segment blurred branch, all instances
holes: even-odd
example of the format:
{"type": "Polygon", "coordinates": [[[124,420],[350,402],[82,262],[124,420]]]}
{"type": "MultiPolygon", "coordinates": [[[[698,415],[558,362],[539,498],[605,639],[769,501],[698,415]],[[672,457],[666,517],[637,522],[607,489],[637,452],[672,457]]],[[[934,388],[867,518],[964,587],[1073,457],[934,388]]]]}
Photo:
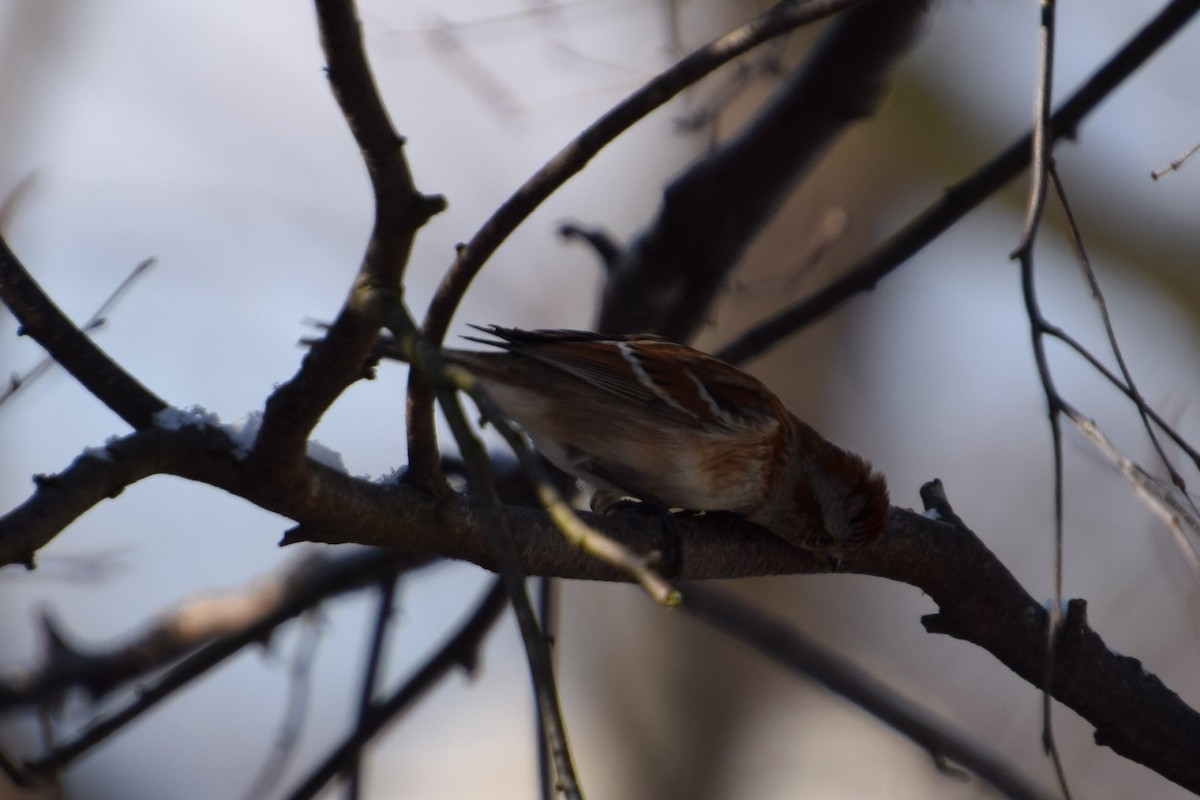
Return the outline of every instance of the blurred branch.
{"type": "Polygon", "coordinates": [[[860,707],[928,751],[938,764],[948,760],[962,766],[1005,796],[1017,800],[1049,800],[1050,796],[1040,791],[1018,774],[999,757],[961,732],[954,731],[927,711],[901,696],[852,663],[833,654],[787,624],[718,591],[694,584],[682,587],[686,600],[682,608],[702,622],[749,646],[770,660],[803,677],[809,678],[860,707]]]}
{"type": "MultiPolygon", "coordinates": [[[[378,596],[369,649],[363,673],[362,685],[359,698],[357,725],[361,729],[365,724],[375,701],[386,644],[390,630],[395,607],[398,581],[392,576],[385,576],[378,584],[378,596]]],[[[362,793],[362,769],[360,753],[355,753],[347,768],[349,785],[347,792],[347,800],[359,800],[362,793]]]]}
{"type": "Polygon", "coordinates": [[[740,132],[691,165],[665,189],[658,217],[625,248],[606,280],[597,330],[614,334],[653,332],[681,342],[690,339],[708,314],[712,302],[743,253],[801,177],[849,124],[873,113],[885,88],[884,76],[914,40],[929,7],[921,0],[874,0],[844,12],[824,34],[803,66],[794,70],[769,101],[740,132]]]}
{"type": "Polygon", "coordinates": [[[123,706],[89,723],[86,727],[41,756],[26,762],[24,772],[41,780],[53,775],[174,693],[247,646],[265,642],[277,627],[333,596],[368,585],[385,573],[394,575],[423,566],[428,561],[390,552],[366,551],[328,558],[311,556],[298,561],[259,586],[214,600],[226,613],[215,619],[206,613],[214,606],[183,606],[127,645],[89,654],[57,647],[43,666],[0,682],[0,707],[51,703],[71,688],[83,688],[95,697],[156,670],[190,652],[162,675],[139,686],[136,696],[123,706]]]}
{"type": "Polygon", "coordinates": [[[361,586],[366,580],[361,575],[350,580],[349,566],[374,578],[382,568],[410,568],[418,564],[389,553],[384,560],[377,555],[346,560],[310,555],[247,588],[195,598],[164,614],[125,644],[90,653],[72,644],[51,617],[44,617],[42,623],[47,646],[46,662],[40,666],[5,676],[0,682],[0,710],[57,702],[69,689],[83,689],[91,699],[98,699],[138,677],[178,660],[184,655],[221,637],[245,643],[265,639],[264,621],[273,622],[271,629],[330,595],[361,586]]]}
{"type": "MultiPolygon", "coordinates": [[[[731,363],[741,363],[761,355],[777,343],[827,315],[851,297],[873,289],[876,284],[1028,167],[1030,160],[1032,134],[1027,134],[968,178],[947,190],[938,200],[831,284],[753,326],[715,354],[731,363]]],[[[1200,0],[1172,0],[1168,5],[1085,82],[1052,116],[1049,128],[1051,139],[1074,138],[1078,127],[1091,112],[1187,24],[1200,8],[1200,0]]]]}
{"type": "Polygon", "coordinates": [[[20,322],[22,334],[34,339],[86,389],[136,430],[153,425],[153,416],[167,405],[102,352],[82,331],[71,322],[44,292],[0,237],[0,298],[20,322]]]}
{"type": "Polygon", "coordinates": [[[693,109],[676,119],[676,129],[686,133],[704,132],[710,147],[718,143],[718,126],[722,113],[747,91],[752,84],[759,80],[769,80],[773,86],[785,75],[789,67],[785,60],[789,44],[787,40],[777,39],[765,44],[758,52],[739,61],[718,78],[714,78],[715,85],[693,109]]]}
{"type": "Polygon", "coordinates": [[[402,147],[403,141],[393,128],[379,96],[364,50],[359,23],[353,0],[315,0],[330,85],[362,153],[371,182],[375,203],[374,225],[354,286],[342,309],[323,339],[313,344],[296,375],[278,387],[268,400],[253,457],[290,476],[294,490],[303,492],[305,480],[302,466],[305,444],[317,422],[345,388],[363,376],[365,362],[379,328],[370,310],[363,307],[374,288],[399,289],[417,230],[446,206],[442,197],[424,195],[416,190],[402,147]]]}
{"type": "MultiPolygon", "coordinates": [[[[606,145],[682,91],[723,65],[771,39],[855,5],[862,0],[783,0],[755,19],[696,50],[640,88],[592,124],[554,156],[497,209],[468,243],[460,247],[455,261],[441,282],[423,321],[421,330],[432,346],[440,346],[459,303],[480,269],[493,253],[540,204],[580,170],[606,145]]],[[[409,459],[414,469],[433,471],[439,456],[435,446],[432,390],[419,374],[411,373],[408,400],[409,459]]]]}
{"type": "Polygon", "coordinates": [[[572,222],[565,222],[559,225],[558,232],[559,236],[565,240],[578,239],[587,243],[592,249],[606,271],[611,270],[620,255],[622,246],[611,233],[601,228],[585,226],[581,224],[572,222]]]}
{"type": "Polygon", "coordinates": [[[284,771],[297,752],[297,746],[307,717],[312,686],[313,665],[320,640],[320,621],[311,613],[305,617],[299,639],[288,669],[288,690],[284,714],[269,755],[243,797],[247,800],[259,800],[268,796],[279,783],[284,771]]]}
{"type": "Polygon", "coordinates": [[[502,581],[496,579],[472,615],[448,641],[435,653],[395,692],[383,702],[371,706],[350,735],[336,748],[287,796],[288,800],[305,800],[313,797],[340,773],[346,770],[357,758],[363,747],[375,737],[389,723],[455,667],[461,667],[469,674],[474,672],[481,643],[507,605],[507,593],[502,581]]]}

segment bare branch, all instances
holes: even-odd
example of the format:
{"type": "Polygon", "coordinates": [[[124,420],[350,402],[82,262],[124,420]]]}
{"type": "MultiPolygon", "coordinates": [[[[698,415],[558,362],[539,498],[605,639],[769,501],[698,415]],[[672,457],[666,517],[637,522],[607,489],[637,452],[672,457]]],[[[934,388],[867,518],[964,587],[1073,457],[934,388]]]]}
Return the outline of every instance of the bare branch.
{"type": "MultiPolygon", "coordinates": [[[[285,541],[351,542],[392,548],[398,552],[466,560],[495,571],[497,559],[485,530],[483,501],[467,495],[435,495],[409,484],[381,485],[358,480],[310,462],[313,490],[300,495],[282,492],[276,474],[256,472],[232,455],[232,445],[220,430],[186,428],[175,431],[153,428],[109,445],[114,461],[94,460],[102,475],[83,480],[64,472],[62,492],[90,491],[93,504],[105,496],[103,489],[159,471],[209,483],[300,522],[285,541]]],[[[950,634],[981,646],[1035,686],[1043,685],[1047,614],[968,528],[894,508],[885,535],[869,548],[845,556],[841,571],[875,575],[917,586],[938,604],[940,612],[923,620],[930,631],[950,634]]],[[[1135,660],[1111,652],[1081,618],[1067,616],[1056,649],[1052,694],[1097,727],[1097,740],[1191,790],[1200,792],[1200,764],[1190,755],[1200,751],[1200,717],[1135,660]]],[[[678,516],[680,579],[687,580],[821,572],[830,565],[750,524],[736,522],[728,515],[678,516]]],[[[579,551],[566,540],[543,511],[509,505],[501,509],[524,574],[579,579],[630,580],[628,575],[579,551]]],[[[661,520],[636,516],[600,516],[580,512],[587,523],[634,552],[649,553],[661,542],[661,520]]],[[[12,531],[0,517],[0,547],[12,531]]],[[[64,495],[58,499],[81,507],[87,503],[64,495]]],[[[52,507],[36,496],[28,502],[52,507]]]]}
{"type": "Polygon", "coordinates": [[[375,201],[375,222],[362,263],[347,302],[323,339],[313,345],[295,376],[277,388],[268,400],[253,457],[272,464],[274,469],[290,474],[298,485],[305,443],[320,418],[346,387],[363,376],[364,364],[379,328],[369,310],[362,308],[374,288],[398,290],[416,233],[428,219],[446,206],[442,198],[417,192],[402,149],[403,142],[392,126],[379,96],[365,54],[353,0],[315,0],[331,86],[362,153],[370,177],[375,201]]]}
{"type": "Polygon", "coordinates": [[[1088,364],[1131,400],[1138,404],[1141,411],[1178,447],[1185,453],[1196,467],[1200,470],[1200,452],[1194,447],[1157,412],[1140,398],[1140,393],[1134,391],[1118,376],[1109,369],[1079,341],[1062,329],[1052,324],[1047,324],[1046,335],[1057,338],[1086,360],[1088,364]]]}
{"type": "Polygon", "coordinates": [[[310,615],[304,619],[304,627],[288,670],[288,695],[285,705],[285,712],[269,756],[243,797],[247,800],[258,800],[268,796],[278,784],[284,770],[294,755],[309,708],[309,697],[312,686],[312,667],[320,638],[318,621],[310,615]]]}
{"type": "Polygon", "coordinates": [[[1156,181],[1173,172],[1177,171],[1200,150],[1200,142],[1198,142],[1191,147],[1181,156],[1171,161],[1168,166],[1151,172],[1151,178],[1156,181]]]}
{"type": "MultiPolygon", "coordinates": [[[[346,570],[338,560],[311,555],[249,587],[235,591],[196,597],[165,613],[127,643],[91,652],[69,642],[57,623],[47,618],[43,623],[50,648],[46,664],[7,676],[0,684],[0,709],[56,702],[66,690],[81,688],[93,698],[101,698],[133,679],[178,660],[182,656],[222,637],[248,643],[247,631],[256,631],[262,641],[264,620],[273,620],[276,626],[331,594],[360,586],[363,578],[348,584],[346,570]]],[[[352,562],[358,570],[371,567],[375,576],[383,565],[359,559],[352,562]]],[[[393,555],[383,563],[394,568],[402,562],[393,555]]]]}
{"type": "MultiPolygon", "coordinates": [[[[1085,247],[1082,234],[1071,207],[1057,169],[1051,164],[1050,177],[1057,198],[1065,214],[1073,248],[1077,262],[1089,286],[1093,300],[1097,307],[1111,351],[1123,378],[1119,383],[1125,387],[1127,396],[1133,401],[1151,444],[1173,483],[1191,506],[1189,517],[1200,516],[1200,512],[1187,494],[1186,482],[1167,455],[1158,438],[1152,419],[1153,412],[1137,387],[1118,341],[1105,298],[1085,247]]],[[[1047,331],[1047,335],[1057,335],[1053,333],[1047,331]]]]}
{"type": "MultiPolygon", "coordinates": [[[[827,315],[853,296],[869,290],[1024,170],[1030,163],[1032,134],[1028,134],[963,181],[948,190],[921,214],[829,285],[755,325],[715,354],[730,363],[741,363],[761,355],[777,343],[827,315]]],[[[1200,8],[1200,0],[1173,0],[1083,84],[1053,115],[1049,128],[1051,139],[1074,138],[1079,125],[1096,107],[1187,24],[1200,8]]]]}
{"type": "MultiPolygon", "coordinates": [[[[360,729],[365,725],[376,698],[386,642],[391,629],[396,600],[397,580],[391,576],[387,576],[377,584],[379,594],[370,644],[365,666],[359,700],[357,725],[360,729]]],[[[360,753],[355,753],[347,769],[349,773],[348,800],[358,800],[362,791],[362,778],[360,753]]]]}
{"type": "Polygon", "coordinates": [[[393,719],[455,667],[460,666],[469,672],[474,670],[479,647],[507,604],[507,593],[502,581],[497,578],[473,614],[450,640],[425,662],[419,670],[384,702],[372,707],[350,735],[336,748],[287,796],[288,800],[306,800],[313,797],[352,762],[364,746],[380,732],[393,719]]]}
{"type": "MultiPolygon", "coordinates": [[[[545,800],[556,800],[557,794],[554,777],[554,769],[547,742],[548,738],[544,723],[540,715],[535,715],[535,727],[540,799],[545,800]]],[[[544,577],[538,581],[538,590],[537,601],[539,622],[550,643],[554,644],[557,626],[557,612],[558,602],[557,579],[544,577]]],[[[551,654],[553,658],[553,648],[551,654]]]]}
{"type": "Polygon", "coordinates": [[[400,346],[411,353],[414,367],[432,383],[435,394],[462,454],[471,493],[482,501],[483,528],[514,610],[526,654],[534,689],[534,697],[555,766],[558,784],[568,800],[582,800],[569,747],[546,637],[534,615],[519,555],[508,522],[503,513],[490,462],[481,442],[470,426],[455,391],[443,378],[445,371],[435,350],[419,337],[413,321],[400,301],[388,305],[391,311],[383,314],[387,326],[400,346]]]}
{"type": "Polygon", "coordinates": [[[1194,538],[1200,537],[1200,521],[1194,512],[1194,505],[1186,494],[1173,492],[1172,487],[1157,479],[1119,450],[1101,430],[1094,420],[1086,417],[1076,409],[1068,404],[1064,404],[1064,412],[1083,435],[1093,442],[1131,484],[1137,496],[1148,509],[1163,521],[1164,525],[1172,532],[1180,549],[1193,569],[1200,571],[1200,550],[1194,538]]]}
{"type": "Polygon", "coordinates": [[[778,88],[771,99],[740,132],[697,161],[665,189],[657,218],[625,248],[606,280],[597,330],[615,334],[654,332],[677,341],[688,341],[709,313],[710,305],[747,247],[813,163],[850,124],[873,113],[884,90],[884,76],[912,43],[929,7],[920,0],[889,0],[864,3],[843,13],[825,33],[807,60],[778,88]]]}
{"type": "MultiPolygon", "coordinates": [[[[87,727],[24,766],[27,776],[43,781],[88,752],[178,690],[249,645],[265,641],[277,627],[336,594],[352,591],[379,579],[380,573],[395,573],[420,567],[425,561],[393,553],[370,551],[323,559],[308,558],[297,562],[273,581],[243,595],[247,599],[258,598],[258,608],[213,641],[200,647],[159,677],[141,686],[136,696],[125,705],[91,722],[87,727]],[[280,590],[274,597],[267,597],[273,590],[280,590]]],[[[111,690],[175,659],[166,650],[155,653],[146,647],[147,642],[169,640],[151,630],[129,646],[103,653],[80,654],[76,652],[70,664],[62,662],[49,664],[21,686],[10,680],[0,685],[0,694],[7,698],[2,704],[44,702],[70,688],[80,686],[111,690]]],[[[198,647],[204,641],[197,637],[191,644],[198,647]]],[[[168,617],[163,623],[170,628],[171,622],[168,617]]]]}
{"type": "Polygon", "coordinates": [[[1043,716],[1042,742],[1044,750],[1050,757],[1065,800],[1072,800],[1062,761],[1053,734],[1051,688],[1056,647],[1062,621],[1063,563],[1063,463],[1061,418],[1064,403],[1055,386],[1045,351],[1046,320],[1040,308],[1034,277],[1034,253],[1037,234],[1042,218],[1053,165],[1050,129],[1053,87],[1056,5],[1055,0],[1041,0],[1038,73],[1035,94],[1034,126],[1031,142],[1031,179],[1025,219],[1020,244],[1010,257],[1020,262],[1022,288],[1035,362],[1045,398],[1052,440],[1054,495],[1054,529],[1053,596],[1047,619],[1047,641],[1042,700],[1043,716]]]}
{"type": "Polygon", "coordinates": [[[963,766],[1004,795],[1015,800],[1049,800],[1050,796],[1038,790],[982,744],[951,728],[926,710],[909,701],[852,663],[827,650],[787,624],[718,591],[694,584],[683,586],[686,601],[682,608],[705,623],[742,642],[795,674],[811,679],[860,707],[928,751],[936,761],[949,760],[963,766]]]}

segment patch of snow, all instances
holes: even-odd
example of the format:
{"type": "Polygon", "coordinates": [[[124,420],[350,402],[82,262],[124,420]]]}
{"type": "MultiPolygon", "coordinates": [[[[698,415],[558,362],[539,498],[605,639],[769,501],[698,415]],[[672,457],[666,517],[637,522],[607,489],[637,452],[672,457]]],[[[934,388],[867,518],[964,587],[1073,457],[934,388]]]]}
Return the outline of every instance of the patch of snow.
{"type": "Polygon", "coordinates": [[[200,428],[218,425],[220,421],[217,415],[197,405],[194,405],[187,409],[181,409],[170,406],[154,414],[153,418],[156,426],[166,430],[179,430],[186,427],[200,428]]]}
{"type": "Polygon", "coordinates": [[[94,459],[111,463],[114,461],[111,454],[106,447],[86,447],[82,453],[82,457],[94,459]]]}
{"type": "Polygon", "coordinates": [[[337,451],[322,444],[315,440],[309,440],[307,447],[307,454],[309,458],[321,464],[343,473],[348,473],[342,455],[337,451]]]}
{"type": "Polygon", "coordinates": [[[263,415],[261,411],[252,411],[242,417],[234,423],[222,426],[223,430],[230,436],[236,447],[234,454],[240,461],[248,457],[254,446],[262,423],[263,415]]]}
{"type": "Polygon", "coordinates": [[[407,467],[401,466],[392,469],[377,478],[375,482],[381,485],[396,485],[400,484],[406,472],[407,467]]]}

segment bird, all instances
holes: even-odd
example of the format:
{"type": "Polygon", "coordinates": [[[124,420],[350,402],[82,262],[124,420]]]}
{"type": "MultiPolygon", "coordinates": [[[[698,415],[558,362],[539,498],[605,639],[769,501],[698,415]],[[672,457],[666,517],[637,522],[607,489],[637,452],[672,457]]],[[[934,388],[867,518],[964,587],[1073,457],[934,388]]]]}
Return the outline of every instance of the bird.
{"type": "Polygon", "coordinates": [[[832,560],[869,544],[883,533],[890,508],[886,481],[865,459],[832,443],[792,413],[761,381],[731,364],[693,348],[652,334],[614,335],[567,329],[522,330],[508,326],[471,326],[493,338],[463,337],[496,348],[490,351],[442,349],[442,358],[469,371],[497,406],[528,435],[548,461],[593,488],[592,511],[610,512],[625,497],[642,501],[651,507],[710,512],[731,511],[801,548],[832,560]]]}

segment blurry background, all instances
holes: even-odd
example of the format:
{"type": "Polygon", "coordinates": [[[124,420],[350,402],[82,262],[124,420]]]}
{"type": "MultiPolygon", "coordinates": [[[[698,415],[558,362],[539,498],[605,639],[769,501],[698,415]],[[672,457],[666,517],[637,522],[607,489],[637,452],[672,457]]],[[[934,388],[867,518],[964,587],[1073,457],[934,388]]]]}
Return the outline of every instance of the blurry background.
{"type": "MultiPolygon", "coordinates": [[[[199,405],[230,422],[260,408],[269,390],[296,370],[307,319],[331,319],[342,301],[369,234],[371,203],[365,171],[326,84],[311,5],[284,0],[224,4],[122,0],[0,0],[0,196],[31,180],[4,233],[17,254],[66,313],[83,321],[142,258],[158,258],[98,335],[102,347],[153,390],[180,407],[199,405]]],[[[1011,251],[1018,243],[1025,186],[1020,180],[864,297],[750,365],[794,409],[833,439],[867,456],[888,476],[894,504],[919,507],[919,484],[941,476],[958,511],[1035,596],[1051,596],[1051,448],[1011,251]]],[[[983,796],[979,787],[937,774],[927,755],[848,705],[751,658],[627,586],[567,585],[557,651],[567,721],[584,788],[595,798],[950,798],[983,796]]],[[[513,189],[586,124],[680,55],[766,7],[762,4],[629,2],[367,2],[360,4],[369,54],[422,192],[446,194],[451,207],[422,231],[409,274],[409,303],[419,312],[462,242],[513,189]]],[[[850,131],[752,251],[699,342],[714,348],[768,312],[820,285],[1029,127],[1036,54],[1035,2],[935,4],[928,32],[896,76],[882,114],[850,131]],[[780,277],[840,213],[849,226],[815,270],[796,281],[780,277]]],[[[1130,363],[1146,397],[1194,441],[1198,440],[1196,346],[1199,162],[1155,182],[1148,177],[1200,139],[1199,31],[1188,29],[1123,87],[1056,152],[1130,363]]],[[[297,556],[275,546],[289,522],[204,486],[155,477],[92,511],[39,554],[39,571],[0,573],[0,668],[31,664],[37,651],[36,615],[47,608],[82,642],[110,643],[191,593],[237,587],[297,556]]],[[[69,797],[238,797],[249,789],[285,716],[289,665],[312,624],[320,635],[307,724],[287,775],[297,777],[351,722],[373,598],[343,600],[240,658],[79,763],[64,779],[69,797]]],[[[751,111],[772,85],[764,78],[741,88],[712,128],[687,134],[680,121],[711,106],[732,75],[727,69],[633,129],[555,196],[495,255],[457,319],[535,327],[588,327],[600,274],[590,251],[555,238],[555,224],[576,219],[628,237],[653,214],[663,182],[751,111]]],[[[979,649],[922,631],[918,618],[934,606],[911,587],[845,574],[738,582],[736,587],[1018,763],[1047,787],[1052,773],[1039,748],[1040,695],[979,649]]],[[[1114,469],[1071,429],[1066,432],[1066,595],[1089,599],[1091,623],[1113,649],[1136,656],[1193,706],[1200,704],[1196,575],[1114,469]]],[[[533,797],[532,711],[523,656],[510,619],[489,642],[476,680],[451,679],[370,751],[369,797],[533,797]]],[[[127,432],[123,423],[57,370],[0,405],[0,509],[27,498],[33,473],[61,470],[84,448],[127,432]]],[[[349,391],[320,424],[316,438],[342,454],[351,474],[380,476],[403,462],[403,369],[393,366],[349,391]]],[[[472,566],[444,565],[404,583],[389,673],[398,680],[473,601],[488,576],[472,566]]],[[[1158,9],[1158,3],[1067,2],[1060,7],[1057,85],[1064,96],[1158,9]]],[[[1081,797],[1185,797],[1183,790],[1091,743],[1090,728],[1061,707],[1055,717],[1068,775],[1081,797]]],[[[1048,317],[1102,351],[1101,325],[1054,216],[1039,249],[1039,285],[1048,317]]],[[[1067,352],[1052,352],[1059,388],[1134,458],[1155,464],[1132,407],[1067,352]]],[[[26,371],[41,355],[0,311],[0,369],[26,371]]],[[[0,744],[18,755],[34,751],[34,720],[3,719],[0,744]]],[[[777,54],[789,64],[804,53],[803,33],[777,54]]],[[[88,713],[72,708],[68,728],[88,713]]]]}

